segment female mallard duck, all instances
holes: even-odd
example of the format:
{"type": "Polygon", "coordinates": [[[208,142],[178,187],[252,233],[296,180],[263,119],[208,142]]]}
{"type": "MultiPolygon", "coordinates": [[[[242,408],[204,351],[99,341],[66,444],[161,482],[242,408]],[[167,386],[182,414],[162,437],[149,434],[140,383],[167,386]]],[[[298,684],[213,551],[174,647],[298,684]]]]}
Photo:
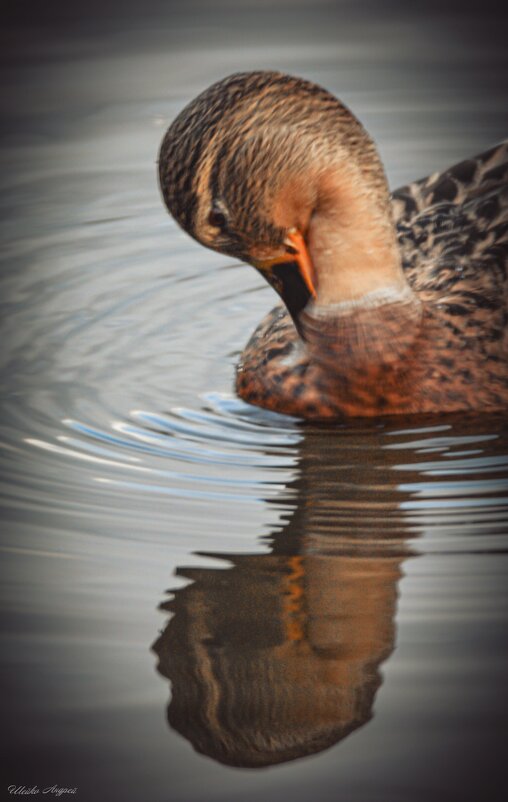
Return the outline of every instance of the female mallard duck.
{"type": "Polygon", "coordinates": [[[498,409],[508,405],[508,142],[450,169],[390,193],[376,147],[358,120],[329,92],[307,81],[271,71],[237,74],[213,85],[185,108],[169,128],[161,146],[159,166],[162,194],[169,210],[183,228],[205,246],[253,264],[277,291],[287,308],[278,306],[261,322],[244,351],[237,373],[237,391],[244,400],[273,410],[307,418],[318,418],[475,409],[498,409]]]}

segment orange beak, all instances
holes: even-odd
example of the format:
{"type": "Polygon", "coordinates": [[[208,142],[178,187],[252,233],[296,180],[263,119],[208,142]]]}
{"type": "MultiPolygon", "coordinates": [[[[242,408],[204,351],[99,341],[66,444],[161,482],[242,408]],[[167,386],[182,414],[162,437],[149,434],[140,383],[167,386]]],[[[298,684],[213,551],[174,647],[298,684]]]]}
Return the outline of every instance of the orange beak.
{"type": "Polygon", "coordinates": [[[296,328],[303,340],[305,336],[300,321],[300,314],[312,298],[316,297],[313,266],[302,234],[295,229],[291,229],[285,240],[286,252],[274,257],[260,257],[255,254],[249,259],[250,263],[259,270],[264,277],[279,294],[292,318],[296,328]]]}
{"type": "Polygon", "coordinates": [[[302,234],[295,228],[290,230],[286,236],[285,243],[287,249],[286,253],[280,255],[275,257],[264,259],[253,259],[252,263],[257,269],[266,274],[267,280],[272,283],[270,274],[274,272],[274,268],[279,265],[292,265],[303,281],[310,295],[314,298],[316,297],[315,282],[315,274],[305,241],[302,234]]]}

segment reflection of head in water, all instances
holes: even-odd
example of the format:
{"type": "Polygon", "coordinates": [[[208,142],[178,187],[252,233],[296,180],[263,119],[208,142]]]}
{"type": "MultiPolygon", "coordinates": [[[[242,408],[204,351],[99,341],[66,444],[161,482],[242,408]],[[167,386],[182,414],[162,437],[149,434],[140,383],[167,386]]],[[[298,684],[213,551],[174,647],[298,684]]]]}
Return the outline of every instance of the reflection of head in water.
{"type": "Polygon", "coordinates": [[[196,750],[229,765],[260,768],[324,750],[370,719],[374,695],[381,682],[378,666],[393,649],[396,590],[400,559],[385,557],[380,565],[367,557],[286,557],[262,555],[235,557],[231,570],[195,569],[183,572],[194,583],[176,592],[174,600],[163,606],[175,614],[154,647],[159,659],[159,671],[172,681],[172,699],[168,711],[169,724],[192,743],[196,750]]]}
{"type": "Polygon", "coordinates": [[[380,665],[394,648],[397,588],[401,562],[410,554],[405,544],[410,533],[399,504],[409,496],[398,488],[399,474],[388,469],[402,459],[400,451],[384,448],[377,423],[333,432],[307,429],[300,444],[299,472],[287,497],[294,507],[283,529],[271,537],[271,554],[252,556],[229,556],[232,566],[228,570],[207,568],[178,571],[193,582],[175,593],[174,599],[162,606],[174,615],[154,647],[159,659],[158,671],[172,681],[172,698],[168,711],[169,723],[200,751],[226,764],[248,767],[268,766],[318,752],[334,744],[372,718],[373,699],[381,682],[380,665]]]}
{"type": "MultiPolygon", "coordinates": [[[[363,423],[358,431],[351,422],[346,429],[305,431],[300,448],[299,471],[283,504],[293,507],[282,529],[270,537],[271,553],[253,556],[230,556],[230,569],[201,568],[178,571],[192,583],[174,593],[174,599],[162,606],[174,615],[154,647],[159,659],[159,672],[171,680],[173,695],[168,711],[169,723],[201,752],[228,765],[250,767],[268,766],[314,753],[332,745],[371,719],[375,694],[381,683],[380,666],[394,648],[397,587],[402,562],[412,553],[405,543],[421,534],[430,510],[425,503],[420,509],[413,495],[421,492],[422,480],[431,483],[436,464],[436,449],[449,448],[457,446],[461,452],[465,443],[478,442],[479,433],[489,445],[489,458],[504,455],[506,439],[498,438],[492,415],[486,423],[463,415],[435,421],[397,420],[385,435],[380,422],[363,423]]],[[[461,456],[439,463],[435,481],[440,482],[442,469],[462,472],[461,456]]],[[[504,431],[507,423],[502,415],[498,425],[504,431]]],[[[462,510],[456,526],[463,526],[462,510]]]]}

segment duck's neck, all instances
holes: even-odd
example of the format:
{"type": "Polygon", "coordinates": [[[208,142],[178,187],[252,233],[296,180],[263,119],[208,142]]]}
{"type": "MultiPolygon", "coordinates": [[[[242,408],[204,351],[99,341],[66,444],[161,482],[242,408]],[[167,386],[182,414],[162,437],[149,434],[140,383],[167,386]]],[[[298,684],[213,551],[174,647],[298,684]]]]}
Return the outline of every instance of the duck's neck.
{"type": "Polygon", "coordinates": [[[391,215],[391,208],[387,191],[374,190],[356,170],[349,170],[330,177],[321,188],[319,205],[310,222],[308,234],[309,249],[317,278],[317,300],[320,307],[354,301],[361,305],[361,299],[378,291],[385,291],[393,296],[407,293],[409,288],[401,267],[401,259],[391,215]]]}
{"type": "Polygon", "coordinates": [[[373,191],[366,181],[353,172],[332,183],[321,193],[322,201],[311,220],[308,233],[309,250],[316,275],[317,298],[305,311],[302,318],[302,329],[307,340],[325,360],[330,353],[334,359],[342,359],[352,367],[382,366],[400,361],[414,340],[420,327],[422,312],[421,303],[408,284],[404,274],[392,219],[388,192],[373,191]]]}

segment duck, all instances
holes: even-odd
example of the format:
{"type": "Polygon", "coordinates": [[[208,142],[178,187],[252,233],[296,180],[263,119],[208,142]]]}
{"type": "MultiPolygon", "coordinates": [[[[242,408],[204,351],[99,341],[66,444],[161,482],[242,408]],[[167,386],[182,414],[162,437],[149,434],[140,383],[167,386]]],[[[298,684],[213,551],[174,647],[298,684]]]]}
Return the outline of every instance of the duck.
{"type": "Polygon", "coordinates": [[[219,81],[194,98],[169,126],[160,147],[158,163],[160,189],[164,203],[178,225],[202,245],[254,266],[280,297],[281,302],[260,322],[242,353],[236,371],[236,392],[247,403],[306,420],[331,420],[401,414],[500,410],[508,407],[508,141],[432,175],[391,192],[376,145],[356,116],[334,94],[308,80],[273,71],[240,72],[219,81]]]}

